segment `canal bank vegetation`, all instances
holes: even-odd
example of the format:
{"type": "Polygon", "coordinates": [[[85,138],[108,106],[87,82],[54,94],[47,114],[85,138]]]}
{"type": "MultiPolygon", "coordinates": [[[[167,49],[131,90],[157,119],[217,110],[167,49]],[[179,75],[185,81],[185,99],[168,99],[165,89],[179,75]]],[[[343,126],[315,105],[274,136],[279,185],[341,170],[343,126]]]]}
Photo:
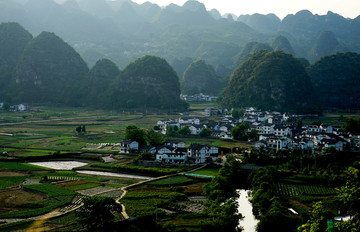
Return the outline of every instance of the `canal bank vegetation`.
{"type": "Polygon", "coordinates": [[[358,173],[359,161],[352,164],[358,168],[351,167],[335,178],[329,178],[322,175],[310,175],[287,173],[271,167],[260,169],[249,176],[249,180],[253,189],[252,198],[253,212],[260,220],[257,226],[257,232],[268,231],[269,228],[276,228],[276,231],[312,231],[316,232],[325,231],[327,227],[327,221],[334,221],[335,217],[351,216],[351,220],[342,223],[338,222],[333,224],[337,227],[330,231],[357,231],[359,228],[359,198],[360,188],[358,180],[358,173]]]}
{"type": "Polygon", "coordinates": [[[225,162],[224,166],[220,168],[219,172],[211,182],[204,186],[204,192],[208,199],[206,204],[207,208],[203,212],[205,218],[202,222],[203,231],[234,231],[238,229],[239,221],[243,216],[237,212],[237,204],[235,200],[236,194],[236,189],[243,188],[246,186],[246,174],[240,166],[240,162],[236,160],[231,154],[226,156],[227,161],[225,162]]]}

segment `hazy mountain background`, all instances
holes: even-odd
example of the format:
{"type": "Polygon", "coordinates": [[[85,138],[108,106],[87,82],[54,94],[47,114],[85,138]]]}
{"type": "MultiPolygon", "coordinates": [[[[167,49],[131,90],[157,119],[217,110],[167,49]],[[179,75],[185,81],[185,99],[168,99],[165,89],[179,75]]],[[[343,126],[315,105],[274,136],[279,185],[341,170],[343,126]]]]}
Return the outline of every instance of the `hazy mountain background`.
{"type": "MultiPolygon", "coordinates": [[[[217,10],[207,11],[204,5],[196,1],[188,1],[182,7],[172,4],[164,8],[152,3],[137,4],[129,0],[56,0],[0,0],[0,22],[17,21],[32,34],[36,35],[44,31],[53,32],[76,49],[91,68],[100,58],[108,58],[122,68],[137,58],[149,54],[163,57],[172,64],[175,59],[183,59],[190,56],[193,60],[202,59],[216,68],[220,65],[233,70],[223,73],[226,75],[234,70],[233,65],[239,53],[248,42],[266,43],[272,46],[275,39],[279,37],[289,41],[291,48],[291,53],[314,62],[323,55],[330,55],[340,51],[347,51],[360,52],[360,18],[348,19],[329,11],[327,15],[314,15],[306,10],[287,16],[281,21],[275,14],[262,15],[260,14],[242,15],[237,18],[233,15],[227,15],[221,16],[217,10]]],[[[275,42],[275,51],[279,48],[275,42]]]]}
{"type": "Polygon", "coordinates": [[[222,15],[215,9],[208,12],[204,5],[196,1],[188,1],[182,6],[172,4],[164,8],[148,2],[140,5],[128,0],[68,0],[64,1],[42,0],[0,0],[0,101],[23,102],[31,104],[54,104],[118,109],[123,108],[143,108],[183,109],[187,106],[179,98],[180,92],[217,94],[225,88],[220,98],[223,105],[229,107],[255,104],[261,107],[272,107],[281,110],[309,112],[319,111],[321,105],[326,108],[344,108],[359,109],[359,87],[358,74],[360,69],[357,54],[360,50],[360,16],[354,19],[345,18],[332,12],[320,16],[304,10],[280,20],[275,14],[263,15],[259,14],[235,16],[230,14],[222,15]],[[253,76],[248,81],[241,73],[253,76]],[[309,97],[297,99],[305,93],[309,97]]]}

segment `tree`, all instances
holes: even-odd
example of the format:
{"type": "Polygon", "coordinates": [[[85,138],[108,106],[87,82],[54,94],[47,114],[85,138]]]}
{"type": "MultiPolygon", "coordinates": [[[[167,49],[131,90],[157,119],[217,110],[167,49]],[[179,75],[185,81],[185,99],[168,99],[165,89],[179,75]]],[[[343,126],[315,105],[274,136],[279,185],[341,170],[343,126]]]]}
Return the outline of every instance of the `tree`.
{"type": "Polygon", "coordinates": [[[78,209],[76,213],[80,224],[88,231],[108,231],[114,224],[116,218],[115,214],[121,212],[121,205],[116,204],[115,200],[109,197],[89,197],[83,199],[84,206],[78,209]]]}
{"type": "Polygon", "coordinates": [[[2,109],[5,111],[10,111],[10,104],[6,103],[4,103],[2,109]]]}
{"type": "Polygon", "coordinates": [[[319,126],[323,123],[320,121],[315,121],[311,123],[313,124],[311,125],[315,125],[319,126]]]}
{"type": "Polygon", "coordinates": [[[177,134],[178,128],[177,126],[166,126],[166,135],[169,136],[175,136],[177,134]]]}
{"type": "Polygon", "coordinates": [[[157,132],[152,129],[149,129],[146,133],[146,139],[149,145],[150,144],[152,146],[157,146],[163,144],[165,142],[165,138],[164,137],[161,133],[157,132]]]}
{"type": "MultiPolygon", "coordinates": [[[[360,174],[359,170],[353,167],[349,167],[347,170],[347,180],[345,185],[337,189],[338,194],[337,198],[341,206],[342,206],[341,211],[347,215],[351,215],[351,219],[343,222],[336,222],[337,231],[360,231],[360,184],[358,179],[360,174]]],[[[325,231],[326,225],[326,216],[327,212],[325,211],[321,201],[314,204],[314,207],[310,215],[310,219],[304,224],[298,228],[298,232],[316,232],[325,231]]]]}
{"type": "Polygon", "coordinates": [[[321,201],[317,202],[313,205],[313,210],[311,211],[310,218],[306,223],[299,227],[298,226],[298,231],[301,232],[319,232],[326,231],[326,220],[325,216],[324,209],[323,205],[321,201]]]}
{"type": "Polygon", "coordinates": [[[345,185],[337,189],[338,194],[337,198],[343,207],[342,211],[349,215],[353,217],[349,220],[344,222],[337,223],[336,227],[340,228],[340,231],[360,231],[360,186],[359,179],[360,170],[350,166],[347,170],[347,180],[345,185]]]}
{"type": "Polygon", "coordinates": [[[136,163],[140,160],[146,160],[151,161],[155,160],[155,155],[154,155],[149,152],[145,152],[141,153],[135,158],[133,162],[136,163]]]}
{"type": "Polygon", "coordinates": [[[86,133],[86,129],[84,124],[81,128],[81,132],[84,133],[86,133]]]}
{"type": "Polygon", "coordinates": [[[146,145],[146,132],[138,127],[133,125],[130,125],[126,127],[125,136],[125,138],[131,140],[136,141],[139,143],[139,147],[146,145]]]}
{"type": "Polygon", "coordinates": [[[235,127],[230,130],[231,133],[235,140],[236,139],[241,139],[245,140],[247,138],[246,133],[246,132],[250,127],[250,123],[246,121],[244,121],[239,125],[235,127]]]}
{"type": "Polygon", "coordinates": [[[247,133],[247,136],[249,140],[253,141],[257,141],[259,137],[258,131],[255,129],[251,129],[250,132],[247,133]]]}
{"type": "Polygon", "coordinates": [[[207,128],[203,128],[200,133],[200,137],[206,137],[210,135],[210,130],[207,128]]]}
{"type": "Polygon", "coordinates": [[[188,127],[184,126],[186,127],[182,127],[182,128],[178,130],[178,134],[185,135],[190,135],[191,133],[191,131],[188,127]]]}
{"type": "Polygon", "coordinates": [[[344,129],[346,132],[355,133],[353,132],[357,133],[360,132],[360,118],[347,118],[344,125],[344,129]]]}
{"type": "Polygon", "coordinates": [[[236,231],[236,227],[238,226],[239,221],[243,216],[237,212],[237,204],[234,199],[231,199],[222,204],[217,201],[212,201],[210,200],[207,204],[208,208],[207,206],[202,214],[206,217],[201,222],[202,231],[214,232],[221,231],[236,231]]]}
{"type": "Polygon", "coordinates": [[[81,126],[77,126],[76,128],[76,132],[79,133],[81,133],[82,129],[82,127],[81,126]]]}
{"type": "Polygon", "coordinates": [[[232,112],[232,117],[236,118],[240,118],[244,113],[244,110],[240,109],[233,109],[232,112]]]}
{"type": "Polygon", "coordinates": [[[297,122],[297,128],[302,128],[303,123],[302,120],[303,119],[298,119],[297,122]]]}

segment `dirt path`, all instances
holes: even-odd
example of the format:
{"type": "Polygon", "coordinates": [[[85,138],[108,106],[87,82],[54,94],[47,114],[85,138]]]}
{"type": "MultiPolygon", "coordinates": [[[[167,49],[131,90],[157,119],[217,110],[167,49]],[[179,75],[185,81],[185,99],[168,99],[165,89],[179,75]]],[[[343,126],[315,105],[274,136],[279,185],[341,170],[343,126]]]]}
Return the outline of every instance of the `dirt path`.
{"type": "Polygon", "coordinates": [[[206,167],[206,164],[202,166],[189,171],[179,173],[168,175],[158,177],[147,180],[142,181],[129,185],[122,187],[121,189],[123,192],[121,196],[117,199],[116,198],[116,203],[121,205],[122,209],[122,211],[121,213],[124,218],[125,219],[129,219],[129,217],[127,213],[126,214],[126,209],[124,205],[120,203],[120,201],[127,193],[128,192],[127,189],[144,184],[150,182],[162,179],[179,175],[184,174],[189,172],[193,172],[203,168],[206,167]]]}
{"type": "MultiPolygon", "coordinates": [[[[27,232],[42,232],[50,230],[42,225],[50,219],[64,215],[74,211],[78,209],[84,205],[80,198],[71,204],[63,208],[59,208],[52,211],[46,214],[33,217],[25,218],[15,218],[3,219],[0,221],[4,221],[7,223],[12,223],[27,220],[36,220],[30,227],[25,230],[27,232]]],[[[206,164],[202,166],[189,171],[168,175],[158,177],[147,180],[142,181],[129,185],[125,186],[121,188],[122,194],[119,198],[116,199],[116,203],[121,205],[122,209],[121,213],[125,220],[130,218],[127,213],[124,205],[119,202],[127,193],[127,189],[144,184],[150,182],[162,179],[179,175],[190,172],[193,172],[206,167],[206,164]]],[[[113,191],[118,191],[118,189],[109,189],[101,192],[97,192],[89,196],[94,196],[113,191]]]]}

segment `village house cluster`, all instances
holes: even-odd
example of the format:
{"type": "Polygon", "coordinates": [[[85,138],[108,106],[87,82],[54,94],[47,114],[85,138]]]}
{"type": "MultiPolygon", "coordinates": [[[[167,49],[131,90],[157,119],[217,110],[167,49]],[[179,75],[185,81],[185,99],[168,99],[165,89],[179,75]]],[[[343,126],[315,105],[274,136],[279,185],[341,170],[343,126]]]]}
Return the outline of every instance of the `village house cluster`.
{"type": "Polygon", "coordinates": [[[120,142],[120,153],[127,153],[148,152],[156,155],[156,161],[159,165],[162,164],[200,164],[208,162],[213,162],[217,160],[219,151],[217,147],[213,146],[196,144],[192,144],[186,148],[184,142],[180,141],[171,140],[167,140],[164,144],[156,147],[152,146],[146,146],[139,148],[139,143],[135,141],[127,140],[126,139],[120,142]]]}
{"type": "MultiPolygon", "coordinates": [[[[10,105],[9,107],[9,111],[16,112],[24,112],[30,109],[29,108],[27,105],[23,104],[19,104],[17,105],[10,105]]],[[[3,108],[5,104],[6,103],[0,102],[0,109],[4,109],[3,108]]]]}
{"type": "Polygon", "coordinates": [[[180,95],[180,99],[184,100],[188,102],[215,102],[217,98],[217,96],[206,95],[201,93],[199,94],[192,95],[182,94],[180,95]]]}
{"type": "Polygon", "coordinates": [[[191,131],[191,135],[199,135],[204,128],[210,129],[210,136],[221,139],[234,139],[231,133],[231,129],[236,126],[245,121],[249,122],[250,127],[247,131],[256,130],[260,138],[255,143],[255,149],[274,150],[288,150],[299,149],[306,153],[313,153],[317,150],[323,150],[332,147],[339,151],[343,150],[346,144],[350,144],[356,148],[360,147],[360,135],[349,135],[344,133],[339,127],[321,124],[322,125],[298,125],[297,121],[300,116],[287,114],[274,111],[262,111],[252,107],[245,108],[242,116],[238,118],[233,118],[220,108],[213,107],[209,107],[205,109],[204,115],[207,117],[200,118],[194,117],[195,118],[183,117],[176,119],[161,120],[156,123],[160,130],[164,135],[170,127],[180,129],[187,126],[191,131]],[[208,118],[212,116],[221,117],[216,121],[208,118]]]}
{"type": "Polygon", "coordinates": [[[225,115],[227,116],[222,117],[220,121],[211,120],[205,117],[201,118],[181,117],[183,118],[175,119],[161,120],[157,122],[157,126],[159,127],[162,134],[166,134],[168,129],[171,127],[173,128],[180,129],[184,127],[189,127],[191,135],[200,135],[200,132],[205,128],[210,130],[210,136],[219,138],[224,139],[234,139],[230,132],[231,128],[235,127],[240,121],[234,118],[229,115],[225,115]]]}

